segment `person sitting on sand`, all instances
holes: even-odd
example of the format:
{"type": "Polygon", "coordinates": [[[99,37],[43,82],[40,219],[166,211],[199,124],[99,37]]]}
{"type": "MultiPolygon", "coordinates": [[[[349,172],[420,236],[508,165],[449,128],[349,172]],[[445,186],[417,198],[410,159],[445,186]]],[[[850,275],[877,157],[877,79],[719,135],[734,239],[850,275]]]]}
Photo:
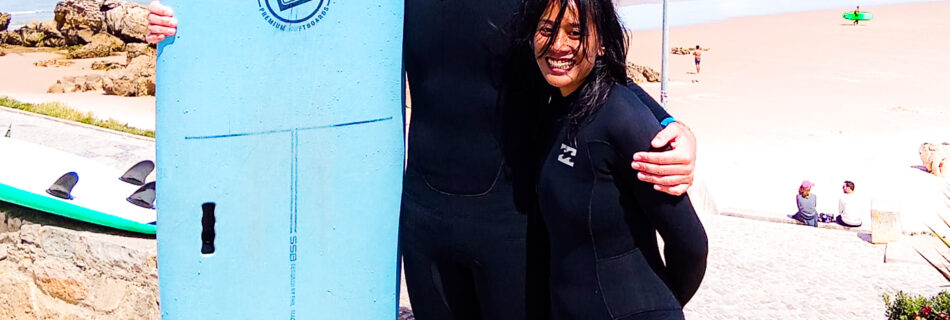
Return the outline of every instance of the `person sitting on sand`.
{"type": "Polygon", "coordinates": [[[695,65],[696,69],[696,73],[699,74],[700,70],[700,65],[702,53],[699,45],[696,45],[695,49],[693,52],[695,65]]]}
{"type": "Polygon", "coordinates": [[[850,181],[844,181],[844,185],[842,186],[843,192],[842,196],[839,199],[839,214],[836,219],[837,222],[842,225],[848,227],[860,227],[862,224],[861,216],[863,216],[865,207],[860,205],[860,200],[854,193],[855,184],[850,181]]]}
{"type": "Polygon", "coordinates": [[[797,203],[798,211],[793,217],[793,218],[802,222],[809,226],[817,227],[817,217],[818,215],[816,207],[817,203],[817,196],[811,193],[811,189],[815,184],[805,179],[801,185],[796,199],[797,203]]]}

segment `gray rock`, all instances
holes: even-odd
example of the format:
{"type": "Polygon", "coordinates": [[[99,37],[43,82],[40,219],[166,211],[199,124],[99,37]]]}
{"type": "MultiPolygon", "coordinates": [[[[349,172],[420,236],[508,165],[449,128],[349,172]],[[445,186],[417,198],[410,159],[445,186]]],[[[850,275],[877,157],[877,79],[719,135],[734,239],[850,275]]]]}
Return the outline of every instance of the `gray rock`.
{"type": "Polygon", "coordinates": [[[148,9],[142,5],[122,0],[106,0],[101,7],[104,15],[104,22],[106,30],[126,42],[137,42],[144,43],[147,32],[148,23],[147,19],[148,13],[148,9]]]}

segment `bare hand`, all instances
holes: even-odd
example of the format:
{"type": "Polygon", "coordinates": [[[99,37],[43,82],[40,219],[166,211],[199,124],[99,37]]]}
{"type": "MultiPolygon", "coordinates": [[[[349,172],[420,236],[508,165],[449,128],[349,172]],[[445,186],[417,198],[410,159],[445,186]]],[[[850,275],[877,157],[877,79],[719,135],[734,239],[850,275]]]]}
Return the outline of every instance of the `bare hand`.
{"type": "Polygon", "coordinates": [[[157,0],[150,3],[148,7],[150,13],[148,16],[149,25],[148,26],[148,33],[146,37],[147,42],[154,44],[162,41],[167,37],[174,36],[177,32],[178,21],[172,16],[174,15],[173,10],[169,7],[163,5],[157,0]]]}
{"type": "Polygon", "coordinates": [[[674,122],[658,133],[651,143],[654,148],[662,148],[669,145],[672,150],[659,152],[639,152],[633,155],[632,168],[639,171],[638,178],[642,181],[654,184],[654,189],[659,191],[678,196],[684,194],[693,183],[696,155],[696,142],[695,137],[689,127],[679,122],[674,122]]]}

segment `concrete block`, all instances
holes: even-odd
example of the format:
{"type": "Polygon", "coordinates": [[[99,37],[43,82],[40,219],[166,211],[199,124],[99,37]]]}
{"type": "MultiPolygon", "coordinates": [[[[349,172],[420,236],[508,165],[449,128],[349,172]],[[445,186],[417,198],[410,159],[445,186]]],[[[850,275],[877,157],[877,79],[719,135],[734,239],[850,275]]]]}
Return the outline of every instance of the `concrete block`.
{"type": "Polygon", "coordinates": [[[875,244],[881,244],[893,242],[900,240],[902,229],[900,217],[899,213],[895,211],[876,210],[872,208],[871,217],[871,242],[875,244]]]}

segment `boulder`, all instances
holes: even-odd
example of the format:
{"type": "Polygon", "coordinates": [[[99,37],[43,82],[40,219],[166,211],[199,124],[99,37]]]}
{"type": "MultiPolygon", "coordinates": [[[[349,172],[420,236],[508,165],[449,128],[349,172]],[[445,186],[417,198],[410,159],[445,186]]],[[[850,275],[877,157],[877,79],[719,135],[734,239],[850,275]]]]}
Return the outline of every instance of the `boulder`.
{"type": "Polygon", "coordinates": [[[61,81],[57,80],[57,82],[48,89],[47,92],[48,93],[56,94],[61,93],[65,93],[65,89],[63,84],[61,81]]]}
{"type": "Polygon", "coordinates": [[[156,50],[149,45],[144,43],[128,43],[125,48],[127,60],[126,64],[130,64],[133,59],[139,56],[145,55],[155,57],[157,54],[156,50]]]}
{"type": "Polygon", "coordinates": [[[67,54],[67,58],[73,59],[96,58],[109,56],[112,52],[119,51],[124,47],[124,43],[118,38],[106,33],[99,33],[90,38],[91,41],[80,48],[67,54]]]}
{"type": "Polygon", "coordinates": [[[58,3],[54,10],[54,14],[57,28],[65,37],[67,45],[78,45],[88,43],[79,36],[79,32],[85,30],[92,32],[94,34],[104,30],[104,15],[101,8],[105,0],[65,0],[58,3]]]}
{"type": "Polygon", "coordinates": [[[54,47],[61,46],[65,44],[62,34],[55,28],[55,22],[51,21],[41,22],[34,21],[15,30],[4,32],[4,42],[13,45],[18,45],[34,47],[54,47]]]}
{"type": "Polygon", "coordinates": [[[120,68],[124,67],[123,65],[117,62],[113,62],[102,60],[100,61],[96,61],[91,64],[91,69],[96,70],[111,70],[120,68]]]}
{"type": "Polygon", "coordinates": [[[3,12],[0,12],[0,31],[6,31],[8,27],[11,20],[11,14],[3,12]]]}
{"type": "Polygon", "coordinates": [[[637,65],[632,63],[628,63],[627,68],[627,76],[635,82],[637,83],[654,82],[660,82],[660,74],[652,69],[648,67],[637,65]]]}
{"type": "Polygon", "coordinates": [[[139,4],[121,0],[105,0],[101,8],[104,16],[104,27],[109,33],[118,37],[126,42],[137,42],[144,43],[146,39],[148,23],[147,19],[149,11],[145,6],[139,4]]]}
{"type": "Polygon", "coordinates": [[[154,95],[155,91],[155,57],[144,55],[135,58],[123,69],[111,70],[107,72],[102,81],[103,89],[107,95],[127,96],[141,96],[154,95]]]}
{"type": "Polygon", "coordinates": [[[67,60],[62,60],[52,59],[50,60],[46,60],[34,62],[34,65],[38,67],[64,67],[72,65],[75,62],[67,60]]]}
{"type": "Polygon", "coordinates": [[[83,76],[70,76],[64,77],[61,81],[57,81],[58,85],[60,82],[66,92],[82,92],[102,90],[102,85],[103,79],[102,75],[94,74],[90,74],[83,76]]]}
{"type": "Polygon", "coordinates": [[[944,142],[940,144],[924,143],[919,147],[919,153],[923,166],[926,167],[927,171],[939,177],[950,178],[950,143],[944,142]]]}

